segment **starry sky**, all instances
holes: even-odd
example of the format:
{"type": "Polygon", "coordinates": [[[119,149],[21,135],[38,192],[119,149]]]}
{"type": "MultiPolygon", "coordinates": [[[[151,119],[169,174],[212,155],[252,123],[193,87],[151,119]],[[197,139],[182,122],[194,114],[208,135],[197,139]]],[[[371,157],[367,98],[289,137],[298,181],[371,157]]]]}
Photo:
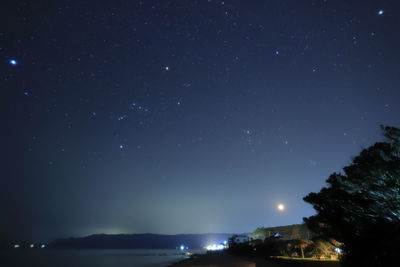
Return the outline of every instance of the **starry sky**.
{"type": "Polygon", "coordinates": [[[220,232],[230,233],[251,232],[257,227],[293,224],[314,213],[313,208],[301,199],[310,192],[320,190],[329,174],[342,168],[362,149],[382,139],[379,124],[400,127],[400,34],[400,5],[397,0],[218,0],[200,0],[32,1],[6,0],[0,2],[0,75],[1,123],[0,236],[7,240],[50,240],[57,237],[79,236],[97,233],[141,233],[148,232],[166,234],[220,232]],[[285,205],[285,211],[277,210],[278,202],[285,205]]]}

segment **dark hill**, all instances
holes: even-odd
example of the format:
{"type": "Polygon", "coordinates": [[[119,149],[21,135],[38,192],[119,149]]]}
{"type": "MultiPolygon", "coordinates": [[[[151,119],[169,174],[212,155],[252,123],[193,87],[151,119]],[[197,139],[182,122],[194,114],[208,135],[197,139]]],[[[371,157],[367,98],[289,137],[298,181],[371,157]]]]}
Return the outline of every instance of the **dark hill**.
{"type": "Polygon", "coordinates": [[[190,234],[170,235],[148,234],[124,234],[116,235],[98,234],[85,237],[62,239],[58,239],[50,243],[48,247],[52,248],[95,249],[104,249],[108,248],[125,249],[174,249],[182,245],[187,246],[192,249],[197,249],[215,243],[220,243],[229,238],[232,234],[190,234]]]}

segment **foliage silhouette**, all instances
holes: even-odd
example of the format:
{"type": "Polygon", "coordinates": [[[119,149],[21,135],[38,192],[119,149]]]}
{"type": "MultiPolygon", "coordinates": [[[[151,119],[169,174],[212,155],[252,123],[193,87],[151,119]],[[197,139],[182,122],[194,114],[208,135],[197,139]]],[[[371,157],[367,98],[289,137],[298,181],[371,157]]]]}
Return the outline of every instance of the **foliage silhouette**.
{"type": "Polygon", "coordinates": [[[321,189],[320,193],[311,193],[304,198],[305,202],[311,203],[318,214],[304,219],[309,228],[316,233],[326,238],[332,238],[343,243],[343,266],[389,266],[398,259],[398,251],[400,251],[400,129],[393,127],[382,127],[386,141],[376,143],[372,146],[363,150],[358,156],[354,158],[352,164],[343,168],[344,173],[333,173],[327,180],[328,186],[321,189]]]}

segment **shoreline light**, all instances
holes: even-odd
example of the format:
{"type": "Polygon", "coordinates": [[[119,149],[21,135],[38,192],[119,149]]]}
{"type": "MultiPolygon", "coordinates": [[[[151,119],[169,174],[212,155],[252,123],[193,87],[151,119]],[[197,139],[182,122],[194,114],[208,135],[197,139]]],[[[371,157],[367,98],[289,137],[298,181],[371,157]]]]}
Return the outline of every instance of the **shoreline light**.
{"type": "Polygon", "coordinates": [[[207,251],[220,251],[225,249],[226,247],[226,245],[218,244],[211,244],[213,245],[209,245],[205,247],[207,251]]]}

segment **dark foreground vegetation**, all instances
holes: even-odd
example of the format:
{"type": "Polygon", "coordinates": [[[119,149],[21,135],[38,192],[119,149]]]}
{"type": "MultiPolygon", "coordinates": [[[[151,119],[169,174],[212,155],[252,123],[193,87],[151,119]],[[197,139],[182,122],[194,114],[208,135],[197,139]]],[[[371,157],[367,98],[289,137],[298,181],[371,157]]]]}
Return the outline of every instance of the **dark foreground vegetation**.
{"type": "Polygon", "coordinates": [[[252,240],[248,242],[239,244],[231,243],[230,244],[228,251],[236,255],[255,257],[259,257],[272,260],[282,260],[293,259],[305,261],[315,260],[336,261],[340,258],[340,254],[334,250],[338,248],[329,242],[322,239],[316,238],[312,240],[300,239],[293,239],[285,240],[273,237],[269,237],[264,240],[252,240]]]}
{"type": "Polygon", "coordinates": [[[352,164],[343,168],[343,173],[334,173],[327,180],[328,186],[324,188],[318,193],[312,193],[305,197],[305,201],[311,203],[317,212],[315,216],[304,219],[309,228],[318,235],[327,239],[332,238],[342,243],[343,255],[343,266],[362,266],[367,267],[396,266],[392,264],[397,262],[400,249],[400,129],[392,127],[382,127],[386,141],[376,143],[372,146],[363,150],[358,156],[354,158],[352,164]]]}
{"type": "MultiPolygon", "coordinates": [[[[378,142],[368,148],[362,150],[349,166],[344,167],[342,173],[333,173],[327,180],[328,186],[323,188],[317,193],[311,193],[303,199],[313,205],[318,214],[304,219],[305,225],[270,228],[257,228],[249,242],[238,243],[231,239],[229,251],[234,254],[246,256],[253,256],[273,259],[288,266],[302,266],[302,264],[321,264],[303,261],[289,261],[283,257],[340,260],[343,267],[357,266],[370,267],[397,266],[398,257],[400,250],[400,129],[381,126],[386,140],[382,142],[378,142]]],[[[327,264],[338,264],[332,262],[327,264]]]]}

